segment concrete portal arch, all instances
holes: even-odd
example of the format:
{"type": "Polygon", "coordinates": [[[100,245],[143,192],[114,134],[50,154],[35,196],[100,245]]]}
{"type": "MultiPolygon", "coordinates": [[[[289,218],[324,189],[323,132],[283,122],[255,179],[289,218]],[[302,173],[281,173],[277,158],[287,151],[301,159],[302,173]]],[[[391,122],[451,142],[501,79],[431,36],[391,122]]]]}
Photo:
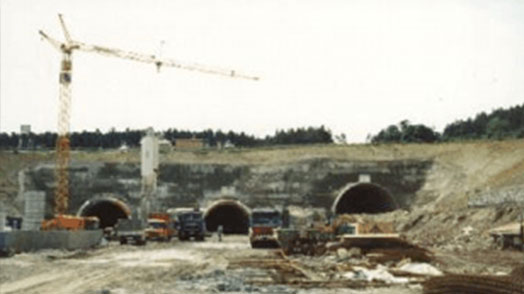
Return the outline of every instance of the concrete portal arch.
{"type": "Polygon", "coordinates": [[[335,214],[353,214],[364,213],[375,214],[389,212],[398,209],[398,205],[390,193],[384,188],[379,185],[371,183],[354,183],[346,186],[336,198],[332,206],[332,212],[335,214]]]}
{"type": "Polygon", "coordinates": [[[229,234],[247,234],[249,229],[251,210],[245,205],[238,200],[228,199],[222,199],[214,202],[204,211],[204,218],[207,230],[212,232],[216,231],[219,225],[223,226],[224,233],[229,234]]]}
{"type": "Polygon", "coordinates": [[[114,197],[100,197],[102,198],[91,199],[85,202],[79,209],[76,216],[97,216],[100,220],[100,228],[113,227],[117,223],[118,219],[125,218],[129,218],[131,215],[131,211],[128,205],[124,202],[114,197]]]}

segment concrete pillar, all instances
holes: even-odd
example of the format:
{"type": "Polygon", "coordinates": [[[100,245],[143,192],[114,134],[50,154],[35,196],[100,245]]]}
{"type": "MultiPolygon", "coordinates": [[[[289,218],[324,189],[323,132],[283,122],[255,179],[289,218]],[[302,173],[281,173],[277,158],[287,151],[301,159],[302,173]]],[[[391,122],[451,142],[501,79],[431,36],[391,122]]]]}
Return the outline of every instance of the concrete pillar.
{"type": "Polygon", "coordinates": [[[1,232],[5,231],[6,221],[6,214],[4,212],[0,211],[0,232],[1,232]]]}
{"type": "Polygon", "coordinates": [[[25,203],[24,212],[24,218],[22,224],[22,230],[39,230],[41,226],[41,223],[44,218],[45,212],[45,205],[46,195],[44,191],[25,191],[24,194],[25,203]]]}

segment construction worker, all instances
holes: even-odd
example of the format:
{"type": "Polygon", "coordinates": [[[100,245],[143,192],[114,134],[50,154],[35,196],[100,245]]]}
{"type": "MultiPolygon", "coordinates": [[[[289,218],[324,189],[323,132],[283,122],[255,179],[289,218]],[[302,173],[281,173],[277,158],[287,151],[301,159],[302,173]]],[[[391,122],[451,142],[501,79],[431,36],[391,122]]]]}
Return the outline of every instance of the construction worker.
{"type": "Polygon", "coordinates": [[[217,229],[218,241],[221,242],[222,240],[223,226],[221,225],[219,225],[217,229]]]}

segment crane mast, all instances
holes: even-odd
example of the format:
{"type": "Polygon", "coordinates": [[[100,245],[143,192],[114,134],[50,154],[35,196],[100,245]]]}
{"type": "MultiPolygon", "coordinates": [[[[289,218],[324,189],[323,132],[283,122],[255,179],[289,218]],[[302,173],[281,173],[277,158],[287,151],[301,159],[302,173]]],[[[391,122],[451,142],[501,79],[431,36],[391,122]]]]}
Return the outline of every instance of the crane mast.
{"type": "Polygon", "coordinates": [[[69,137],[70,129],[71,108],[72,58],[72,54],[74,50],[95,53],[102,55],[136,61],[155,65],[158,70],[162,67],[172,67],[186,70],[235,78],[257,81],[258,77],[246,75],[233,70],[216,67],[211,67],[195,63],[189,63],[171,59],[159,59],[155,55],[139,53],[78,42],[72,39],[61,14],[58,14],[60,25],[65,38],[64,42],[57,41],[40,30],[39,34],[46,40],[56,49],[61,52],[62,58],[60,66],[59,87],[58,135],[56,145],[56,167],[55,174],[57,186],[55,192],[55,214],[61,215],[67,212],[70,195],[69,184],[70,141],[69,137]]]}
{"type": "Polygon", "coordinates": [[[72,66],[71,57],[71,52],[63,51],[59,79],[59,100],[58,123],[58,130],[56,146],[56,152],[57,158],[55,174],[57,185],[55,193],[55,213],[62,214],[66,212],[68,208],[69,190],[69,177],[68,170],[70,158],[70,142],[69,138],[71,109],[71,74],[72,66]]]}

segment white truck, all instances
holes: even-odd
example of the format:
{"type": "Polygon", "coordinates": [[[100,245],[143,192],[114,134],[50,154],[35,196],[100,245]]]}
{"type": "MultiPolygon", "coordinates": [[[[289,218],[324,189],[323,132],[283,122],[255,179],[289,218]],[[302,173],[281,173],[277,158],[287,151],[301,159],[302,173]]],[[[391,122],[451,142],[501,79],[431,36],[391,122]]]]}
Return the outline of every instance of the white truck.
{"type": "Polygon", "coordinates": [[[119,219],[116,226],[116,235],[121,245],[127,244],[140,245],[145,245],[147,242],[145,231],[145,225],[143,221],[139,219],[119,219]]]}

